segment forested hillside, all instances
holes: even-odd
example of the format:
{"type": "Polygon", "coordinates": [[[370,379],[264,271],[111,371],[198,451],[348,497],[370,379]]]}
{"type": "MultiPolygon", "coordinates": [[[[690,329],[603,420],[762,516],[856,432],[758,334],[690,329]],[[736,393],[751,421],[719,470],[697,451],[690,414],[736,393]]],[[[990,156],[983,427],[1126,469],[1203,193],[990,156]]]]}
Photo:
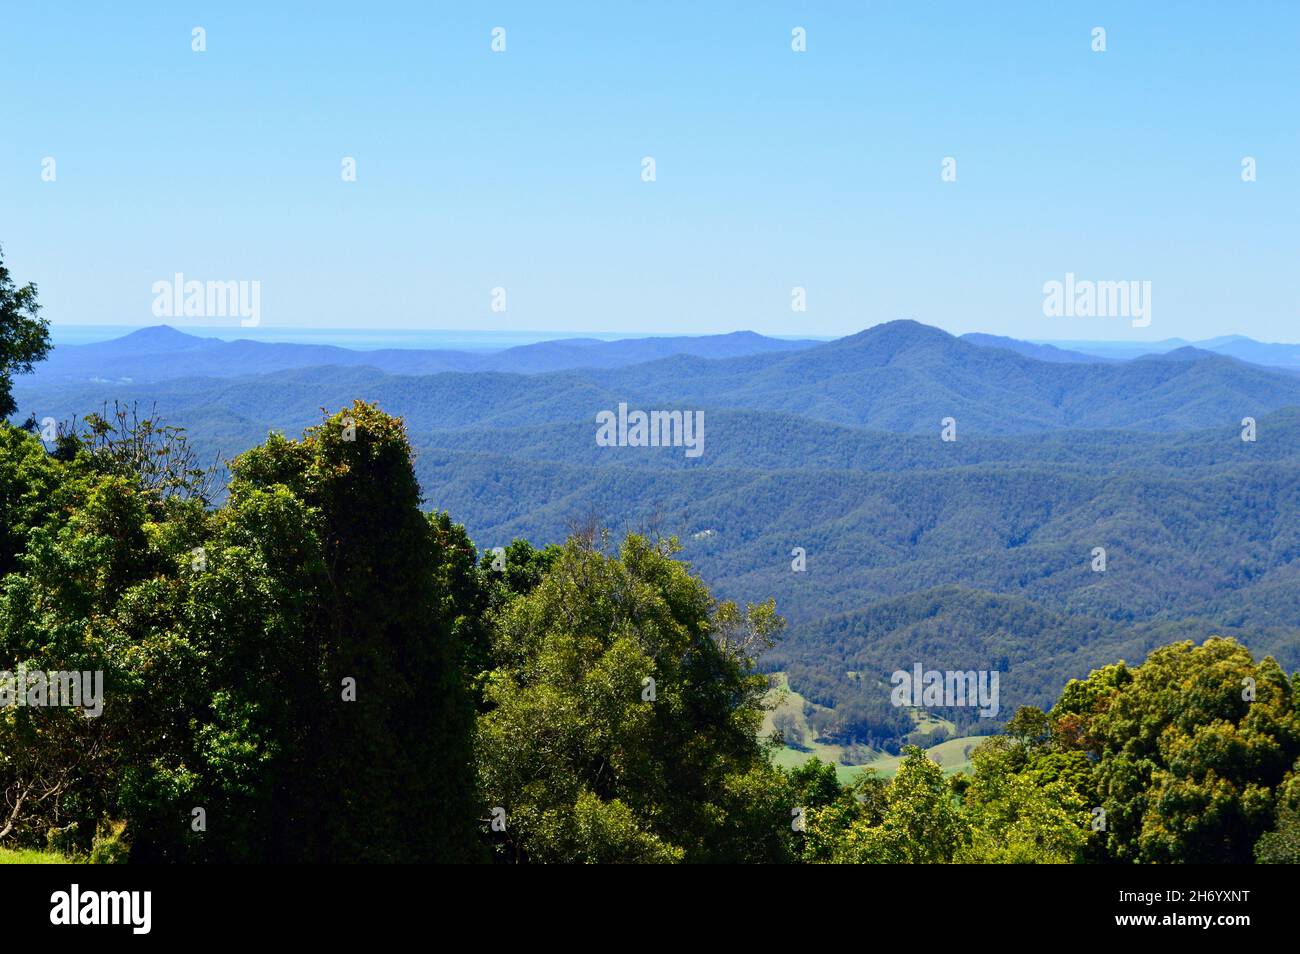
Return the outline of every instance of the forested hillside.
{"type": "MultiPolygon", "coordinates": [[[[1189,349],[1127,362],[1090,360],[957,338],[913,322],[891,322],[831,343],[794,345],[733,336],[700,340],[693,352],[620,367],[589,367],[526,375],[485,371],[403,376],[361,367],[306,368],[218,379],[175,377],[149,384],[71,382],[42,368],[15,386],[22,416],[71,422],[109,400],[135,400],[181,425],[202,461],[227,458],[262,441],[269,429],[295,434],[360,393],[401,414],[415,452],[415,471],[427,503],[451,510],[481,547],[562,541],[579,522],[675,535],[695,571],[723,598],[775,597],[789,625],[782,644],[759,660],[761,668],[788,672],[793,689],[836,714],[820,723],[826,739],[896,751],[909,729],[880,693],[881,680],[918,660],[1000,672],[1007,705],[1051,706],[1065,680],[1122,657],[1135,658],[1172,639],[1227,633],[1289,667],[1300,665],[1300,377],[1189,349]],[[700,408],[705,420],[703,452],[695,458],[673,448],[601,447],[594,439],[596,413],[621,403],[644,408],[700,408]],[[953,417],[955,441],[941,440],[941,420],[953,417]],[[1255,441],[1242,440],[1244,418],[1255,419],[1255,441]],[[699,356],[739,348],[752,353],[709,358],[699,356]],[[1095,549],[1105,549],[1104,571],[1095,567],[1095,549]]],[[[679,347],[683,338],[588,344],[605,359],[679,347]]],[[[124,362],[149,356],[160,334],[108,343],[124,362]]],[[[988,731],[999,724],[964,710],[942,714],[963,731],[988,731]]],[[[161,335],[182,354],[241,345],[161,335]]],[[[562,348],[512,349],[516,361],[562,348]]]]}
{"type": "MultiPolygon", "coordinates": [[[[96,418],[48,451],[31,433],[0,424],[0,671],[24,680],[24,703],[0,706],[0,850],[44,848],[95,861],[328,861],[1016,863],[1300,861],[1300,677],[1222,637],[1164,645],[1136,667],[1117,662],[1061,686],[1050,712],[1025,706],[950,779],[916,747],[906,749],[892,780],[868,772],[844,786],[830,764],[781,769],[770,758],[780,738],[759,738],[768,682],[755,665],[782,637],[774,602],[720,603],[676,556],[673,540],[630,533],[619,542],[592,525],[543,550],[519,540],[500,553],[478,552],[446,513],[424,514],[401,422],[357,401],[294,440],[274,436],[235,460],[226,503],[213,507],[182,433],[154,419],[96,418]],[[104,674],[99,712],[38,702],[30,674],[72,668],[104,674]]],[[[1048,630],[1059,621],[1020,602],[943,591],[907,597],[873,615],[861,640],[927,638],[905,629],[916,616],[970,605],[972,639],[984,625],[1048,630]]],[[[964,647],[935,633],[932,649],[959,663],[964,647]]]]}
{"type": "MultiPolygon", "coordinates": [[[[634,405],[780,412],[815,421],[877,431],[936,434],[941,418],[955,416],[963,434],[1001,435],[1059,430],[1121,428],[1157,431],[1214,427],[1300,403],[1300,378],[1290,372],[1260,367],[1208,352],[1152,356],[1117,363],[1066,363],[1043,361],[1008,350],[975,345],[914,321],[893,321],[832,342],[794,349],[784,347],[736,357],[710,358],[684,353],[616,368],[568,366],[568,370],[526,375],[487,370],[433,374],[392,374],[357,364],[302,367],[261,375],[204,380],[201,364],[145,386],[119,379],[93,381],[40,372],[17,388],[25,407],[37,405],[54,416],[111,397],[165,401],[179,415],[212,404],[260,426],[306,427],[319,405],[337,406],[358,387],[387,406],[402,406],[415,434],[434,428],[513,428],[590,420],[595,411],[625,401],[634,405]]],[[[176,359],[165,355],[147,362],[156,378],[176,359]]]]}
{"type": "MultiPolygon", "coordinates": [[[[22,859],[39,850],[94,861],[834,862],[839,863],[1294,862],[1300,859],[1300,678],[1282,669],[1296,658],[1296,410],[1261,411],[1256,441],[1241,441],[1229,423],[1186,433],[1088,432],[940,440],[875,432],[769,412],[714,412],[723,451],[695,466],[594,458],[571,423],[557,422],[538,440],[518,428],[485,433],[428,430],[418,458],[403,421],[357,400],[291,438],[274,432],[216,468],[200,457],[231,436],[189,430],[122,404],[57,425],[49,416],[0,427],[0,851],[22,859]],[[868,770],[847,783],[816,757],[790,770],[775,756],[786,740],[763,729],[777,668],[815,711],[805,722],[820,739],[899,753],[892,779],[868,770]],[[914,663],[1006,679],[977,705],[890,691],[914,663]],[[909,740],[926,707],[962,731],[996,732],[970,752],[969,769],[949,776],[909,740]],[[436,506],[458,501],[481,540],[436,506]],[[609,513],[641,528],[607,530],[609,513]]],[[[17,290],[0,270],[6,349],[0,369],[0,404],[49,349],[31,285],[17,290]]],[[[488,420],[512,421],[527,410],[515,376],[489,376],[488,420]]],[[[237,414],[272,396],[234,381],[208,412],[237,414]]],[[[574,373],[538,380],[562,404],[599,387],[574,373]]],[[[449,402],[468,376],[440,379],[449,402]]],[[[418,392],[427,379],[390,379],[418,392]]],[[[952,347],[923,332],[927,349],[952,347]]]]}

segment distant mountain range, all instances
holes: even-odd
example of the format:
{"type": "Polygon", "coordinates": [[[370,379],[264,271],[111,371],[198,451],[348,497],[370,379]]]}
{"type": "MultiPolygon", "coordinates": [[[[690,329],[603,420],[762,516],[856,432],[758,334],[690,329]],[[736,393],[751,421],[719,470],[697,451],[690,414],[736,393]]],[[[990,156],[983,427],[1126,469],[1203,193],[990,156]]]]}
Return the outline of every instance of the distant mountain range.
{"type": "Polygon", "coordinates": [[[892,321],[832,342],[789,342],[743,332],[724,336],[545,342],[490,354],[426,351],[353,351],[336,347],[195,338],[165,327],[146,329],[106,343],[58,348],[33,377],[20,380],[19,396],[36,395],[68,414],[113,394],[162,400],[177,413],[194,407],[231,410],[267,426],[296,428],[309,422],[320,407],[363,395],[400,410],[414,428],[520,427],[592,419],[595,413],[624,401],[650,407],[742,408],[791,414],[817,421],[889,432],[936,432],[941,419],[954,416],[963,432],[1009,435],[1065,428],[1132,428],[1211,427],[1300,402],[1300,376],[1189,347],[1127,361],[1068,361],[960,338],[913,321],[892,321]]]}
{"type": "Polygon", "coordinates": [[[1050,344],[1029,342],[1007,337],[976,333],[968,333],[960,336],[962,340],[973,344],[1009,350],[1047,362],[1070,363],[1089,363],[1119,360],[1115,358],[1088,354],[1075,350],[1070,350],[1050,344]]]}
{"type": "Polygon", "coordinates": [[[679,537],[694,568],[721,596],[752,601],[773,595],[791,627],[765,665],[786,670],[796,691],[837,713],[824,732],[844,742],[882,742],[898,723],[877,680],[917,661],[942,667],[998,669],[1006,714],[1021,701],[1047,705],[1064,680],[1123,655],[1133,661],[1157,643],[1227,632],[1292,667],[1300,665],[1300,374],[1218,351],[1246,348],[1241,338],[1172,346],[1131,359],[984,335],[955,336],[915,322],[896,320],[832,342],[781,341],[747,333],[696,338],[555,341],[487,354],[448,351],[366,352],[312,345],[216,341],[157,327],[96,345],[60,348],[37,372],[14,382],[21,414],[68,420],[115,399],[140,402],[186,428],[203,453],[233,455],[277,429],[292,435],[359,397],[403,417],[417,454],[415,468],[430,507],[449,510],[484,547],[522,536],[540,544],[562,538],[573,523],[594,516],[616,530],[651,527],[679,537]],[[639,409],[703,409],[704,454],[690,459],[678,448],[599,447],[594,416],[622,402],[639,409]],[[957,419],[957,442],[939,440],[944,417],[957,419]],[[1257,441],[1240,440],[1244,417],[1257,419],[1257,441]],[[1089,567],[1098,545],[1110,555],[1104,574],[1089,567]],[[791,571],[793,548],[807,550],[807,572],[791,571]]]}
{"type": "MultiPolygon", "coordinates": [[[[777,339],[743,331],[723,335],[634,338],[607,341],[585,337],[545,341],[492,352],[398,348],[359,350],[330,345],[236,340],[197,336],[162,325],[136,331],[119,338],[90,344],[59,345],[39,371],[44,382],[92,383],[155,382],[180,377],[234,377],[321,366],[368,367],[391,374],[408,375],[488,371],[529,374],[578,369],[618,368],[681,355],[709,359],[781,354],[824,346],[821,341],[777,339]]],[[[1190,354],[1188,347],[1262,366],[1300,370],[1300,345],[1260,343],[1238,335],[1195,342],[1173,339],[1145,344],[1105,342],[1033,342],[973,332],[959,339],[977,346],[1010,351],[1047,363],[1113,363],[1175,352],[1190,354]]]]}
{"type": "Polygon", "coordinates": [[[368,367],[394,374],[493,371],[531,374],[565,369],[618,367],[680,354],[716,358],[796,350],[819,342],[777,339],[746,332],[721,335],[622,339],[612,341],[584,338],[540,342],[489,353],[448,350],[402,349],[356,350],[331,345],[265,342],[243,339],[233,341],[187,334],[164,324],[136,331],[120,338],[90,344],[58,346],[39,370],[44,381],[118,381],[151,382],[180,377],[229,377],[321,366],[368,367]]]}
{"type": "Polygon", "coordinates": [[[1177,338],[1141,343],[1073,341],[1042,342],[1041,345],[1094,359],[1125,360],[1151,354],[1160,354],[1190,347],[1266,366],[1294,369],[1300,369],[1300,344],[1272,343],[1259,342],[1245,336],[1223,336],[1199,341],[1189,341],[1177,338]]]}

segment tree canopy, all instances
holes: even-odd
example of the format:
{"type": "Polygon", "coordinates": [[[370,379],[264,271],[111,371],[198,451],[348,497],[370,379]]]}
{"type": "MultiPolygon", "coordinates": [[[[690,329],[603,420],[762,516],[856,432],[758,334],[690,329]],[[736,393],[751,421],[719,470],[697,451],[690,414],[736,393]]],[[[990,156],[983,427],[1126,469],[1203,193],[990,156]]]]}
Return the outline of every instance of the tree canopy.
{"type": "Polygon", "coordinates": [[[741,605],[718,599],[684,561],[674,538],[582,528],[561,545],[479,548],[447,512],[425,510],[403,421],[357,401],[309,428],[299,440],[275,434],[231,462],[225,495],[214,498],[210,473],[197,466],[185,431],[133,410],[92,415],[48,448],[25,430],[0,424],[0,671],[103,673],[102,709],[0,706],[0,842],[140,861],[832,862],[837,863],[1295,862],[1300,854],[1300,679],[1227,637],[1170,643],[1134,666],[1120,660],[1064,685],[1050,711],[1024,705],[972,754],[969,771],[949,773],[909,745],[891,778],[869,771],[842,785],[833,766],[814,759],[789,770],[773,761],[779,740],[761,737],[770,681],[757,665],[783,629],[773,601],[741,605]]]}
{"type": "Polygon", "coordinates": [[[17,409],[12,396],[12,380],[14,375],[31,372],[35,364],[46,356],[50,349],[48,322],[41,318],[36,285],[30,282],[18,287],[4,262],[2,249],[0,249],[0,419],[8,418],[17,409]]]}

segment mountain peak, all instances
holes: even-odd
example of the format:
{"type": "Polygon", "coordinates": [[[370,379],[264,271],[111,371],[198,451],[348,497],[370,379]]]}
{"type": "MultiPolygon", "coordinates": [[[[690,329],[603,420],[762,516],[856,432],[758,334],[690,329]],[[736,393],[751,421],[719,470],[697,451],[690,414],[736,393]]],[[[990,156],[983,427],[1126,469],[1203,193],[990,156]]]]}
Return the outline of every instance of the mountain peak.
{"type": "Polygon", "coordinates": [[[883,353],[895,353],[920,347],[946,347],[957,341],[955,337],[941,329],[909,319],[897,319],[873,326],[830,343],[827,347],[877,351],[883,353]]]}
{"type": "Polygon", "coordinates": [[[156,346],[161,345],[191,345],[208,339],[186,333],[166,324],[160,324],[139,329],[115,340],[122,342],[129,342],[135,346],[148,345],[156,346]]]}
{"type": "Polygon", "coordinates": [[[1224,357],[1214,352],[1188,345],[1176,348],[1167,352],[1144,355],[1138,360],[1167,361],[1197,361],[1224,357]]]}
{"type": "Polygon", "coordinates": [[[868,327],[859,332],[839,339],[845,341],[853,340],[927,336],[939,338],[952,338],[948,333],[938,328],[924,324],[913,319],[895,319],[868,327]]]}

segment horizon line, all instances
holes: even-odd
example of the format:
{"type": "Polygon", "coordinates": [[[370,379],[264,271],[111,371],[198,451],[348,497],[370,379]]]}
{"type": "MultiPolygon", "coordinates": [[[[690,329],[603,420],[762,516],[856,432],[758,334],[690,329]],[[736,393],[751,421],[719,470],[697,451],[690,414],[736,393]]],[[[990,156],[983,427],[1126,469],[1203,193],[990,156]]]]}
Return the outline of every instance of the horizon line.
{"type": "MultiPolygon", "coordinates": [[[[1272,345],[1300,345],[1294,342],[1267,341],[1240,334],[1225,334],[1193,339],[1175,335],[1162,338],[1094,338],[1062,339],[1018,338],[1014,336],[982,331],[956,333],[909,317],[884,320],[840,335],[810,334],[779,334],[756,332],[749,328],[736,328],[730,331],[704,331],[693,333],[630,331],[584,331],[557,329],[495,329],[440,327],[400,327],[378,328],[358,326],[272,325],[244,326],[206,325],[183,326],[163,321],[144,324],[99,322],[49,322],[51,337],[57,339],[59,331],[91,333],[121,331],[122,335],[110,335],[80,342],[63,342],[70,345],[99,343],[151,328],[168,328],[183,334],[227,340],[257,340],[272,335],[357,336],[371,338],[452,335],[486,339],[506,337],[533,339],[522,344],[588,339],[608,341],[660,338],[699,338],[743,334],[751,334],[775,340],[832,342],[897,321],[910,321],[949,334],[958,340],[966,335],[982,335],[1033,344],[1067,348],[1072,345],[1134,347],[1177,342],[1193,345],[1206,342],[1234,339],[1272,345]]],[[[452,346],[436,350],[463,350],[452,346]]],[[[283,341],[270,343],[312,343],[283,341]]]]}

